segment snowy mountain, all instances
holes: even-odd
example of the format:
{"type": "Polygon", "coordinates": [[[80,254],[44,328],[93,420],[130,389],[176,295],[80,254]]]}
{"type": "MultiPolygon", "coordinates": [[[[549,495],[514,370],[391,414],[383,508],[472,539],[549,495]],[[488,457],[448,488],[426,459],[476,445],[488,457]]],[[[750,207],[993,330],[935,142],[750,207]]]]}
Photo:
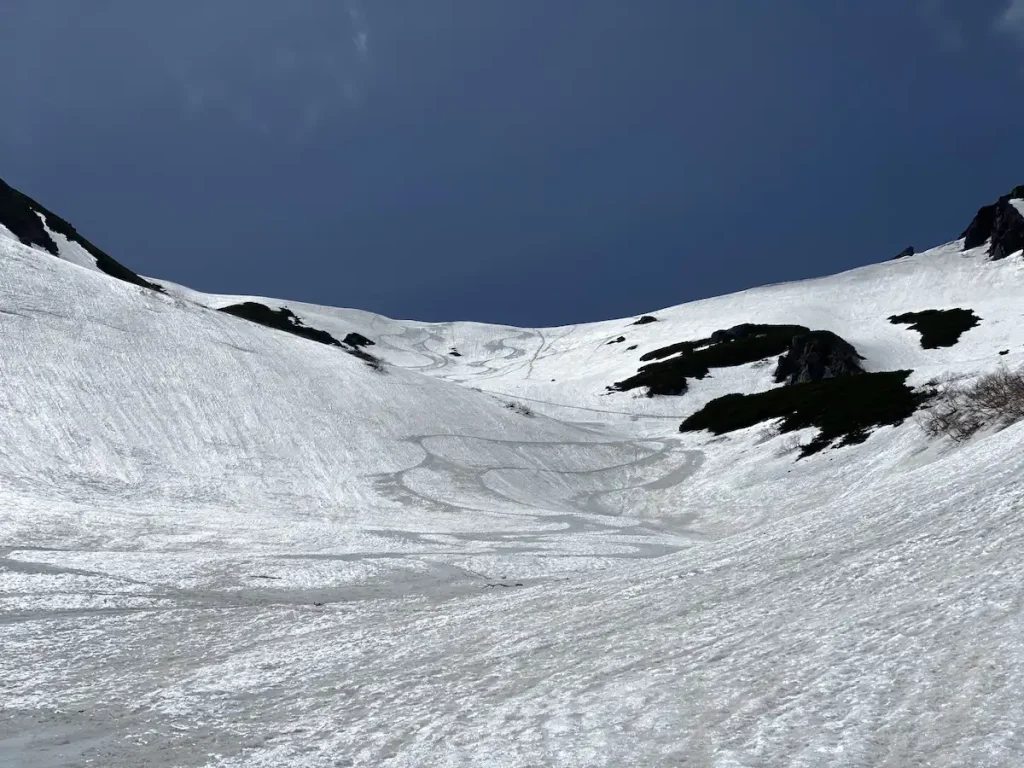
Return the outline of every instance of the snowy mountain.
{"type": "Polygon", "coordinates": [[[618,320],[547,329],[416,322],[263,297],[211,295],[131,272],[32,199],[0,185],[0,765],[227,766],[655,766],[1017,766],[1024,758],[1024,626],[1020,605],[1024,426],[986,432],[961,445],[927,437],[917,422],[936,379],[1024,365],[1021,189],[982,209],[959,241],[824,279],[768,286],[618,320]]]}

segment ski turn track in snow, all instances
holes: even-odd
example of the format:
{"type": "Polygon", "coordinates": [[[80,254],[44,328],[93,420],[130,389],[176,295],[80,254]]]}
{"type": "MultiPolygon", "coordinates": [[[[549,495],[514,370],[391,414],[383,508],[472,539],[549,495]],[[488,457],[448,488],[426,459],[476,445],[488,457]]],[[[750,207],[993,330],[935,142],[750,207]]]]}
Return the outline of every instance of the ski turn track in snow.
{"type": "Polygon", "coordinates": [[[929,440],[914,422],[878,430],[863,444],[795,460],[802,434],[780,436],[764,425],[721,437],[678,433],[679,422],[716,396],[774,387],[770,368],[757,364],[716,371],[679,398],[644,398],[606,388],[635,373],[644,352],[753,320],[831,329],[858,348],[868,370],[910,369],[915,386],[948,372],[969,374],[1024,362],[1019,306],[1024,274],[1019,260],[989,261],[956,245],[825,279],[778,285],[658,311],[658,322],[638,327],[632,318],[551,330],[405,322],[360,312],[248,297],[210,296],[166,283],[163,295],[91,270],[85,254],[62,259],[22,245],[0,234],[0,766],[178,767],[685,766],[704,768],[1020,766],[1024,760],[1024,528],[1024,427],[1018,425],[957,447],[929,440]],[[342,351],[216,311],[250,299],[291,310],[310,328],[370,337],[383,372],[342,351]],[[916,334],[887,321],[891,314],[945,307],[970,307],[982,320],[955,347],[923,351],[916,334]]]}

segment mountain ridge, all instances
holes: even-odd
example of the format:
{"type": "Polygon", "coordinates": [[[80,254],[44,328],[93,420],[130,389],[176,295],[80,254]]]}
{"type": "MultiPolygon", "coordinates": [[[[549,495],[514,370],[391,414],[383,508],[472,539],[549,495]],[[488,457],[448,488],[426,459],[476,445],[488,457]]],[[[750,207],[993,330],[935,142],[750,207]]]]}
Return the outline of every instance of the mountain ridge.
{"type": "Polygon", "coordinates": [[[990,243],[964,250],[962,241],[823,278],[771,285],[663,309],[646,316],[551,328],[420,322],[262,297],[205,294],[155,278],[112,279],[80,243],[50,234],[58,254],[22,240],[0,219],[0,643],[0,763],[22,765],[308,766],[535,765],[641,766],[960,765],[1015,766],[1024,752],[1024,616],[1019,609],[1024,424],[982,433],[959,445],[933,440],[908,415],[936,380],[1024,365],[1024,258],[992,258],[990,243]],[[648,364],[702,351],[717,359],[677,397],[607,390],[648,364]],[[740,339],[784,328],[745,351],[740,339]],[[846,407],[868,393],[866,411],[846,407]],[[813,368],[815,381],[788,381],[813,368]]]}

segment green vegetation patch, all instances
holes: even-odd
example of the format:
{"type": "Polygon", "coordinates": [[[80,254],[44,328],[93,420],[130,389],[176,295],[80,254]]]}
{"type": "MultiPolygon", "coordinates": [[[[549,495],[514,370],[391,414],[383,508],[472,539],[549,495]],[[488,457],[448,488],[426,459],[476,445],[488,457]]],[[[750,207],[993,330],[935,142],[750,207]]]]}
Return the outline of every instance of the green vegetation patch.
{"type": "Polygon", "coordinates": [[[943,310],[930,309],[918,312],[911,312],[889,317],[889,321],[894,324],[904,324],[921,333],[921,344],[923,349],[931,349],[954,346],[962,334],[980,323],[980,318],[970,309],[955,308],[943,310]]]}
{"type": "Polygon", "coordinates": [[[930,394],[915,392],[905,383],[910,371],[866,373],[786,386],[755,394],[731,394],[715,399],[680,425],[680,432],[707,430],[719,435],[750,427],[760,423],[781,419],[779,431],[784,433],[812,427],[818,428],[819,434],[801,450],[801,458],[818,452],[838,441],[838,447],[864,442],[874,428],[886,425],[898,425],[915,412],[928,398],[930,394]]]}

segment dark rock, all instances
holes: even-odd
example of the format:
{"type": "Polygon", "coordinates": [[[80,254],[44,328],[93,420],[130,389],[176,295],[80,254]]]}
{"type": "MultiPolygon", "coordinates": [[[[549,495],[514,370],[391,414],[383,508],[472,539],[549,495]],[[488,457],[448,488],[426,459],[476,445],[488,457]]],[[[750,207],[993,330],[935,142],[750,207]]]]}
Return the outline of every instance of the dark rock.
{"type": "Polygon", "coordinates": [[[607,343],[608,345],[620,343],[624,342],[626,340],[624,336],[620,336],[615,339],[608,342],[607,343]]]}
{"type": "Polygon", "coordinates": [[[938,310],[933,309],[890,316],[889,321],[894,324],[906,324],[921,334],[921,344],[923,349],[931,349],[953,346],[958,342],[962,334],[980,323],[980,318],[970,309],[954,308],[956,309],[938,310]]]}
{"type": "Polygon", "coordinates": [[[448,354],[453,357],[462,357],[462,355],[456,348],[452,347],[449,352],[448,354]]]}
{"type": "Polygon", "coordinates": [[[66,221],[30,198],[0,180],[0,222],[24,244],[37,247],[55,256],[59,256],[58,246],[46,229],[59,234],[78,244],[94,258],[97,266],[101,271],[120,280],[159,292],[164,292],[162,287],[147,281],[115,260],[83,237],[66,221]],[[46,218],[45,228],[39,214],[46,218]]]}
{"type": "Polygon", "coordinates": [[[826,331],[816,331],[807,334],[796,336],[791,341],[789,350],[780,357],[774,376],[777,382],[793,385],[864,373],[859,361],[863,359],[852,345],[833,333],[826,331]]]}
{"type": "Polygon", "coordinates": [[[747,323],[716,332],[709,338],[680,342],[642,354],[640,361],[645,363],[635,375],[608,387],[613,391],[626,391],[646,386],[648,395],[680,395],[687,391],[686,379],[704,379],[712,369],[733,367],[752,363],[779,355],[789,355],[783,369],[787,375],[810,377],[804,380],[814,380],[833,373],[841,376],[843,352],[847,352],[859,359],[852,347],[834,334],[826,331],[812,331],[800,325],[772,325],[747,323]],[[795,339],[806,337],[809,341],[800,344],[810,344],[811,350],[794,349],[795,339]],[[822,366],[815,363],[815,353],[825,356],[822,366]],[[796,367],[792,372],[785,367],[791,364],[796,367]]]}
{"type": "Polygon", "coordinates": [[[349,332],[343,340],[343,343],[353,347],[361,347],[372,346],[376,343],[364,336],[356,332],[349,332]]]}
{"type": "Polygon", "coordinates": [[[306,326],[292,311],[284,307],[273,309],[257,302],[250,302],[222,307],[219,311],[239,317],[261,325],[290,333],[323,344],[341,347],[341,343],[326,331],[306,326]]]}
{"type": "Polygon", "coordinates": [[[916,252],[914,246],[909,246],[892,258],[895,260],[915,255],[916,252]]]}
{"type": "Polygon", "coordinates": [[[626,351],[632,351],[637,349],[638,347],[638,345],[632,345],[628,347],[627,346],[626,351]]]}
{"type": "Polygon", "coordinates": [[[1009,354],[1009,350],[1002,350],[997,353],[1001,356],[1004,356],[1009,354]]]}
{"type": "Polygon", "coordinates": [[[644,353],[640,358],[640,362],[646,362],[654,360],[662,360],[677,355],[683,355],[691,353],[698,347],[703,346],[710,343],[710,339],[702,339],[694,341],[686,341],[673,344],[644,353]]]}
{"type": "Polygon", "coordinates": [[[768,327],[749,323],[743,323],[728,329],[715,331],[710,338],[710,343],[721,343],[734,341],[740,339],[744,339],[756,334],[764,332],[764,329],[768,327]]]}
{"type": "Polygon", "coordinates": [[[271,328],[282,331],[326,345],[338,347],[343,351],[361,360],[376,370],[383,371],[383,363],[380,359],[366,352],[359,346],[353,346],[347,340],[352,334],[346,336],[346,344],[341,343],[329,333],[323,330],[307,326],[288,308],[273,309],[257,302],[245,302],[241,304],[222,307],[219,311],[271,328]]]}
{"type": "Polygon", "coordinates": [[[981,207],[968,227],[961,236],[964,240],[964,250],[976,248],[985,244],[991,237],[995,220],[997,204],[981,207]]]}
{"type": "Polygon", "coordinates": [[[643,315],[631,325],[640,326],[652,323],[657,322],[657,318],[649,315],[643,315]]]}
{"type": "Polygon", "coordinates": [[[989,251],[992,260],[1001,260],[1024,249],[1024,217],[1016,209],[1011,206],[1000,212],[993,229],[992,240],[989,251]]]}
{"type": "Polygon", "coordinates": [[[706,430],[719,435],[780,419],[779,432],[784,433],[814,427],[819,430],[818,435],[809,443],[801,448],[801,458],[816,453],[838,442],[839,447],[864,442],[874,428],[885,425],[898,425],[908,418],[930,398],[929,393],[916,392],[905,383],[910,371],[863,373],[857,376],[844,376],[777,388],[754,394],[730,394],[713,400],[683,422],[680,427],[681,432],[706,430]]]}
{"type": "Polygon", "coordinates": [[[999,198],[996,203],[982,207],[962,235],[965,249],[978,248],[989,242],[989,255],[994,260],[1000,260],[1024,249],[1024,218],[1010,201],[1024,198],[1024,186],[1017,186],[1009,194],[999,198]]]}

